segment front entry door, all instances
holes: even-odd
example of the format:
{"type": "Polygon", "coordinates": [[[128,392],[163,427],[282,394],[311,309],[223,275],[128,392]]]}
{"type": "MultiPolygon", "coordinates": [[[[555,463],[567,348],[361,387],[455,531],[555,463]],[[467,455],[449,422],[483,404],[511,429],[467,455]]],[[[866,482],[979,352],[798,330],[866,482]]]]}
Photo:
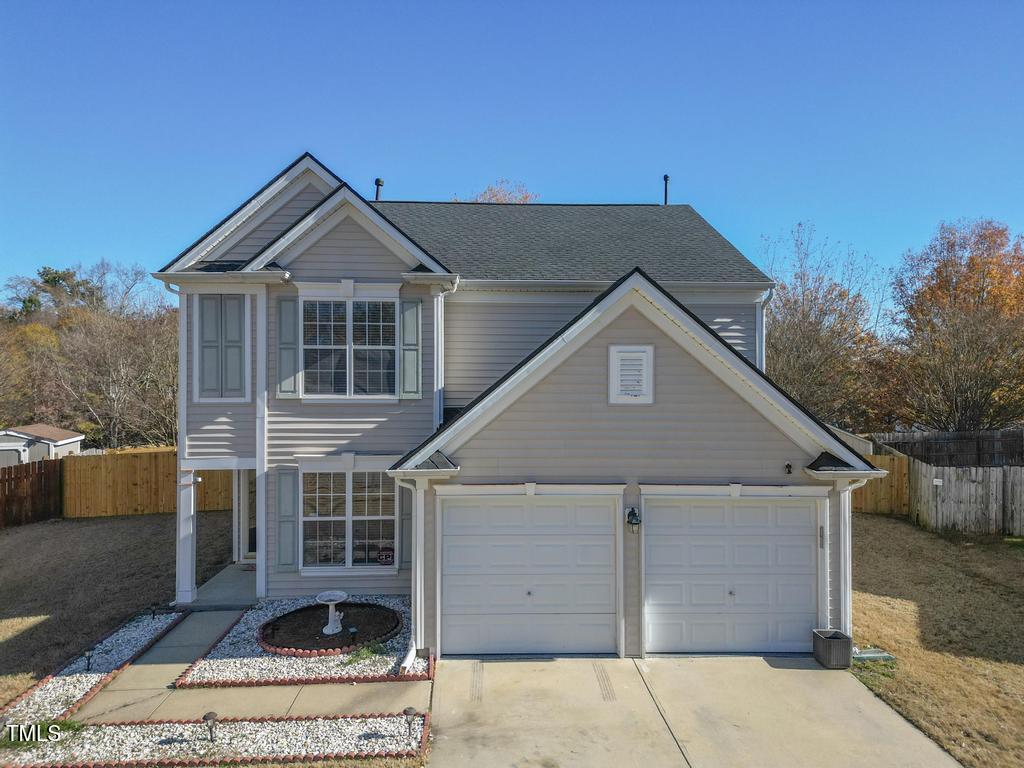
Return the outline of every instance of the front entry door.
{"type": "Polygon", "coordinates": [[[256,474],[255,470],[239,470],[239,479],[238,500],[239,510],[237,535],[239,560],[254,560],[256,556],[256,474]]]}

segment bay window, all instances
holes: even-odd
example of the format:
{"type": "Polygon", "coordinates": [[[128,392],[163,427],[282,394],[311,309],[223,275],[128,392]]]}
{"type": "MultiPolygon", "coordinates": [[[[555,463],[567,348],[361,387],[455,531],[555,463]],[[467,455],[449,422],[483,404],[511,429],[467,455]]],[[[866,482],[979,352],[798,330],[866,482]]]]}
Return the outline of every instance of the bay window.
{"type": "Polygon", "coordinates": [[[382,472],[348,471],[315,471],[302,473],[301,492],[302,496],[301,547],[303,568],[393,567],[396,562],[396,530],[398,522],[397,488],[394,480],[382,472]]]}

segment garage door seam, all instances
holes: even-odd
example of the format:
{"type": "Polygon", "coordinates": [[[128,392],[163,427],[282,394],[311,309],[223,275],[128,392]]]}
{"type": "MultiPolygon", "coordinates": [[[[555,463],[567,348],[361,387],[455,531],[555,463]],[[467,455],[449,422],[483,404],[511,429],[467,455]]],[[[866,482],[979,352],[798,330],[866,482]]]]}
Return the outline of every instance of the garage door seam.
{"type": "Polygon", "coordinates": [[[640,667],[638,660],[634,658],[633,661],[635,667],[668,731],[672,737],[686,765],[690,768],[694,768],[682,744],[674,732],[668,720],[664,710],[660,702],[640,667]]]}

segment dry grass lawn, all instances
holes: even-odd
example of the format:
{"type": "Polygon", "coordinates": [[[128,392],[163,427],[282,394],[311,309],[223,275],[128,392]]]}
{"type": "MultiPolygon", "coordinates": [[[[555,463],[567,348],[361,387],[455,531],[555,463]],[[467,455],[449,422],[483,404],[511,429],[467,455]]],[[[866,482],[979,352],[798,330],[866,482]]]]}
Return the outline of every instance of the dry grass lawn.
{"type": "MultiPolygon", "coordinates": [[[[132,615],[156,602],[166,604],[174,598],[175,539],[173,515],[157,514],[144,516],[57,520],[0,530],[0,707],[70,657],[88,647],[132,615]]],[[[200,515],[198,550],[200,583],[214,574],[231,559],[231,512],[211,512],[200,515]]]]}
{"type": "Polygon", "coordinates": [[[900,519],[870,515],[854,515],[854,632],[857,645],[882,647],[897,656],[895,664],[856,665],[855,674],[868,686],[965,765],[990,768],[1024,765],[1024,542],[998,538],[978,539],[944,537],[923,531],[900,519]]]}

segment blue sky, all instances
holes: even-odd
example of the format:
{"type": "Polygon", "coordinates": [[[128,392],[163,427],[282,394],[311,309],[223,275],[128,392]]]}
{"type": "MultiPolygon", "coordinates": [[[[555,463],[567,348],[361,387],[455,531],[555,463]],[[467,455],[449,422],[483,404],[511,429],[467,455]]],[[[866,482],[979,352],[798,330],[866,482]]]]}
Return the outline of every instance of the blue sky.
{"type": "Polygon", "coordinates": [[[814,222],[817,232],[888,263],[926,242],[941,219],[986,216],[1024,232],[1024,60],[1019,37],[1024,21],[1022,3],[634,3],[52,2],[0,0],[0,277],[106,257],[156,269],[306,149],[368,196],[378,174],[390,199],[441,199],[471,195],[499,176],[521,181],[547,202],[659,202],[663,172],[672,174],[672,201],[689,202],[752,259],[760,259],[762,235],[781,235],[797,221],[814,222]]]}

